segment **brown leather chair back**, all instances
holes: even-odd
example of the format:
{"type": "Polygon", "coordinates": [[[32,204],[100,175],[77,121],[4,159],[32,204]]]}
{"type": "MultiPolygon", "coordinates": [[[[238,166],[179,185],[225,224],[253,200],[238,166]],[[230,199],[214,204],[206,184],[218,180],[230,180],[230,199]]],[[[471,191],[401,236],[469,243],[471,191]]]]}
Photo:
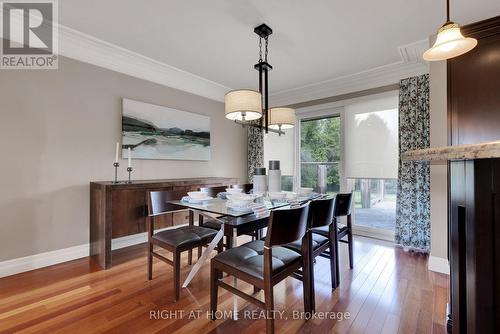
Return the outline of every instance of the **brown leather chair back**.
{"type": "Polygon", "coordinates": [[[183,209],[183,207],[175,205],[168,203],[168,201],[179,200],[183,197],[187,195],[186,191],[180,190],[178,191],[153,191],[149,192],[148,209],[148,215],[152,216],[169,212],[181,210],[183,209]]]}
{"type": "Polygon", "coordinates": [[[295,208],[287,209],[280,209],[272,211],[269,220],[267,234],[265,242],[265,246],[270,247],[277,246],[290,243],[297,240],[302,239],[306,232],[308,219],[309,203],[295,208]]]}
{"type": "Polygon", "coordinates": [[[336,195],[335,200],[335,204],[334,217],[338,217],[350,215],[351,213],[351,209],[353,194],[352,192],[348,193],[340,193],[336,195]]]}
{"type": "Polygon", "coordinates": [[[225,192],[226,190],[229,186],[217,186],[213,187],[202,187],[201,186],[200,191],[205,192],[211,197],[217,197],[218,194],[222,192],[225,192]]]}
{"type": "Polygon", "coordinates": [[[314,200],[310,202],[309,211],[309,228],[312,228],[326,226],[332,223],[334,211],[335,203],[335,198],[329,198],[325,199],[320,199],[314,200]]]}

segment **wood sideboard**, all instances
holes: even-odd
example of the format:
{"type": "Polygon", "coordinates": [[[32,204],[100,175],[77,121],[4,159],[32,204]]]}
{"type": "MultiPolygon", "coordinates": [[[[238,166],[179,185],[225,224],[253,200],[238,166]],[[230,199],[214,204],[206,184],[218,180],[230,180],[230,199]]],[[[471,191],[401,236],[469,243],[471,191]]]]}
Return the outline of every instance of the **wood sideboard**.
{"type": "MultiPolygon", "coordinates": [[[[201,187],[237,184],[240,181],[236,178],[207,177],[203,178],[168,179],[135,181],[131,183],[123,182],[118,183],[108,182],[90,182],[90,255],[104,270],[112,267],[112,239],[131,235],[146,232],[146,227],[148,192],[162,190],[175,190],[196,191],[201,187]]],[[[156,221],[156,228],[163,228],[187,223],[189,218],[188,210],[164,215],[156,221]]]]}

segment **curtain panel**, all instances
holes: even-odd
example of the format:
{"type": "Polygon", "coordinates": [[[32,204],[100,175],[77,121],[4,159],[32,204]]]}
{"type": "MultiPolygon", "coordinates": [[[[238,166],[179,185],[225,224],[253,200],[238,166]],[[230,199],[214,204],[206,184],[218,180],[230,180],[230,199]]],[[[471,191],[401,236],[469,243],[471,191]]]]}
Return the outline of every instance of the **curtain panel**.
{"type": "Polygon", "coordinates": [[[411,150],[421,149],[430,147],[429,74],[400,80],[399,99],[399,156],[395,237],[395,242],[407,249],[428,252],[430,247],[430,169],[429,162],[423,162],[401,161],[401,153],[411,150]]]}
{"type": "Polygon", "coordinates": [[[247,165],[248,179],[249,183],[253,183],[253,177],[255,167],[264,167],[264,145],[263,141],[264,139],[262,130],[254,127],[248,126],[247,129],[248,144],[247,165]]]}

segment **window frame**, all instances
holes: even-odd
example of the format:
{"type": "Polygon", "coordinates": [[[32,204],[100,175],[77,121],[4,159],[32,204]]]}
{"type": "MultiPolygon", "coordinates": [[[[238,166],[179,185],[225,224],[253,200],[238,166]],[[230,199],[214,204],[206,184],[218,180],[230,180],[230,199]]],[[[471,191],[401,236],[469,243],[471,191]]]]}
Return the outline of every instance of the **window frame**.
{"type": "MultiPolygon", "coordinates": [[[[345,185],[346,187],[344,172],[344,116],[344,107],[327,107],[322,108],[316,105],[317,109],[309,111],[307,109],[297,110],[296,114],[295,135],[295,173],[296,177],[294,181],[294,188],[299,189],[301,186],[301,167],[303,162],[301,161],[301,129],[302,121],[311,121],[326,118],[339,117],[340,123],[340,161],[321,163],[327,165],[338,165],[340,191],[345,191],[345,185]]],[[[315,162],[304,162],[306,164],[315,162]]]]}
{"type": "MultiPolygon", "coordinates": [[[[341,100],[324,104],[300,108],[296,110],[295,135],[295,169],[294,188],[297,189],[301,184],[301,166],[300,155],[301,133],[301,120],[311,120],[329,117],[340,116],[341,128],[340,138],[341,142],[340,146],[341,150],[340,155],[339,173],[340,183],[340,191],[345,192],[350,191],[347,179],[345,175],[345,110],[344,106],[351,103],[360,101],[373,99],[374,96],[380,96],[392,94],[394,90],[390,90],[382,93],[371,94],[350,99],[341,100]]],[[[353,210],[353,234],[394,242],[394,231],[384,230],[370,227],[355,225],[355,210],[353,210]]],[[[346,223],[345,216],[341,220],[342,223],[346,223]]]]}

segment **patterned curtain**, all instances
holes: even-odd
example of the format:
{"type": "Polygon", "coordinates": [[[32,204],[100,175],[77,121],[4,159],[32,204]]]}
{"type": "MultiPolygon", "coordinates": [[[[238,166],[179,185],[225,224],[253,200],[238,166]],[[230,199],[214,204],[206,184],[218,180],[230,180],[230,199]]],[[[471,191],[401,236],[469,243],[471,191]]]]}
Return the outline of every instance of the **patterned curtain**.
{"type": "MultiPolygon", "coordinates": [[[[407,249],[417,250],[427,252],[430,246],[430,171],[429,162],[408,162],[399,160],[397,194],[397,204],[395,238],[395,242],[407,249]]],[[[399,100],[399,153],[411,150],[426,148],[430,147],[429,82],[429,74],[405,79],[400,81],[399,100]]]]}
{"type": "Polygon", "coordinates": [[[253,181],[254,168],[258,167],[264,167],[264,153],[263,136],[263,132],[261,129],[249,126],[247,127],[248,145],[247,166],[248,176],[248,180],[251,184],[253,181]]]}

